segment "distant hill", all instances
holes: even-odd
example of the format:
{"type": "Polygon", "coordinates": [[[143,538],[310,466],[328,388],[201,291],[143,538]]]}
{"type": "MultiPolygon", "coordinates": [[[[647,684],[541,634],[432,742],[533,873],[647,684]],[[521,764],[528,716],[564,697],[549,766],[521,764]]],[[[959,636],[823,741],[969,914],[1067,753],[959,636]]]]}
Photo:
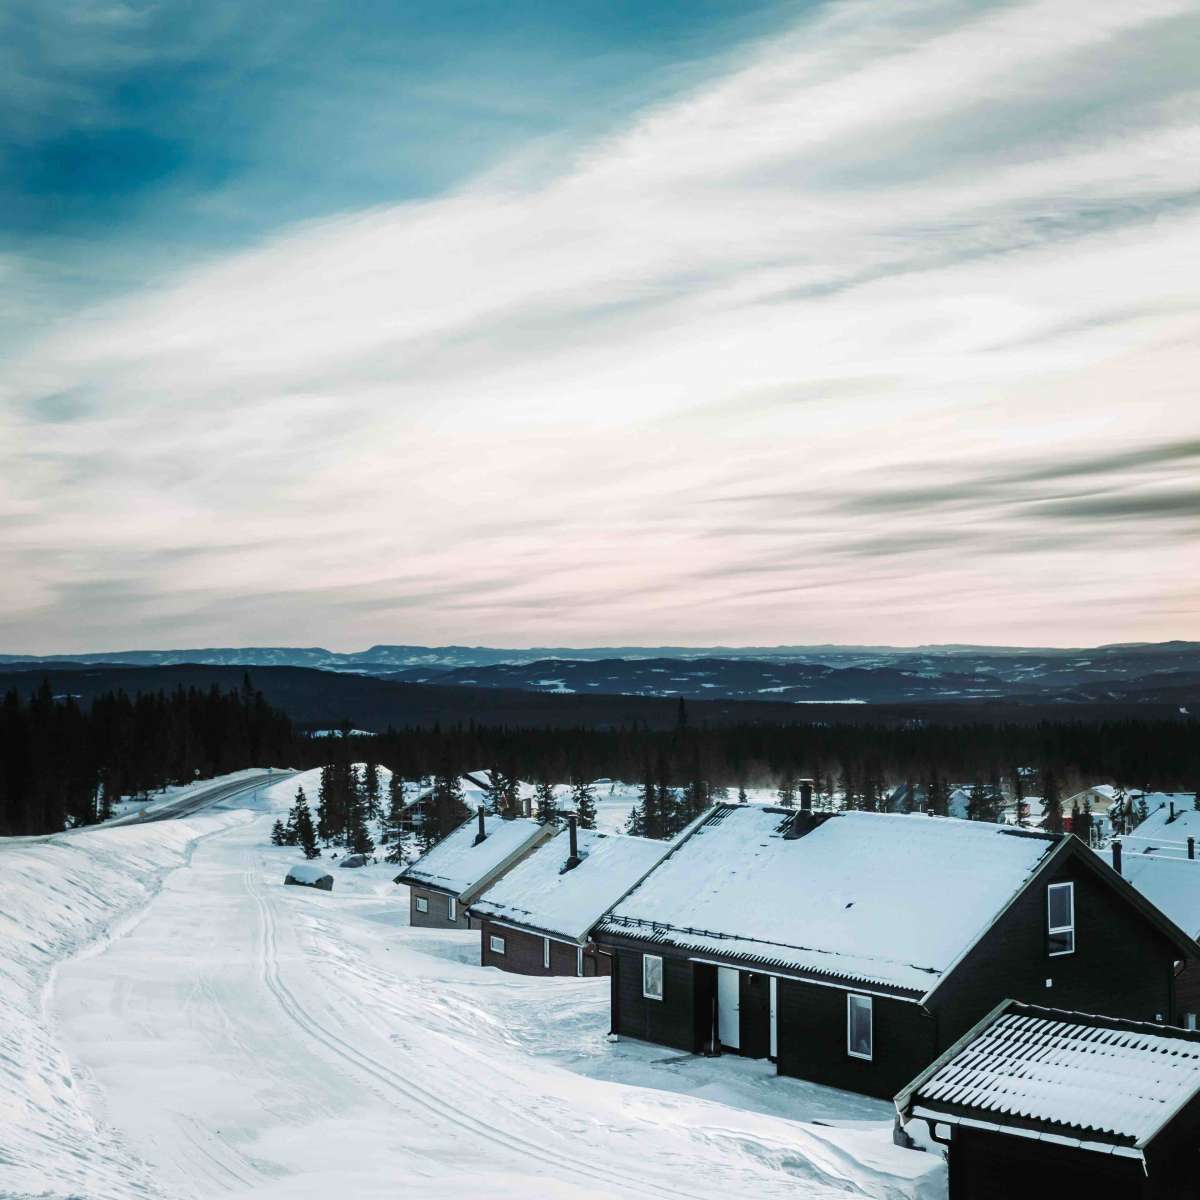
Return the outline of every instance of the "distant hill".
{"type": "MultiPolygon", "coordinates": [[[[239,687],[248,670],[255,686],[302,727],[328,729],[345,721],[363,730],[469,723],[495,726],[671,729],[679,719],[679,694],[633,695],[596,688],[576,693],[543,684],[551,676],[539,675],[531,689],[466,683],[418,683],[307,668],[202,665],[145,666],[56,663],[31,664],[0,670],[0,695],[11,688],[27,694],[46,680],[55,696],[74,696],[84,703],[105,692],[123,688],[129,694],[186,687],[229,689],[239,687]]],[[[701,698],[687,700],[688,718],[692,725],[836,723],[911,724],[931,720],[946,722],[997,720],[1025,723],[1064,717],[1062,699],[936,696],[932,694],[899,702],[880,699],[868,704],[829,702],[797,703],[767,695],[755,700],[715,697],[701,691],[701,698]]],[[[1183,703],[1200,690],[1162,699],[1125,696],[1076,702],[1089,719],[1128,717],[1177,717],[1183,703]]],[[[863,673],[856,671],[845,687],[864,691],[863,673]]],[[[818,684],[826,695],[835,685],[827,677],[818,684]]],[[[701,687],[708,679],[698,675],[690,684],[701,687]]],[[[683,675],[665,681],[678,687],[683,675]]]]}
{"type": "Polygon", "coordinates": [[[318,648],[263,647],[121,652],[24,658],[0,654],[0,669],[10,673],[102,664],[131,668],[197,665],[237,668],[300,668],[378,678],[389,682],[566,694],[817,703],[899,704],[917,702],[1009,701],[1024,704],[1200,705],[1200,643],[1180,642],[1112,645],[1088,649],[946,646],[908,648],[853,646],[555,648],[503,649],[491,647],[380,645],[361,652],[341,653],[318,648]]]}

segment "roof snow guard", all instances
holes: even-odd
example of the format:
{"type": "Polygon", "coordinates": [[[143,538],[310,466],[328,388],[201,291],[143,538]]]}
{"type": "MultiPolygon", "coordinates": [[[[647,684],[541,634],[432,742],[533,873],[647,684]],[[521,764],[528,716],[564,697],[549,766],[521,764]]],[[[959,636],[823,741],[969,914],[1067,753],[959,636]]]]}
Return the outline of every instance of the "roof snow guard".
{"type": "Polygon", "coordinates": [[[1050,1141],[1109,1154],[1140,1158],[1144,1149],[1200,1090],[1200,1034],[1152,1024],[1042,1008],[1005,1000],[895,1098],[901,1121],[916,1118],[1050,1141]]]}

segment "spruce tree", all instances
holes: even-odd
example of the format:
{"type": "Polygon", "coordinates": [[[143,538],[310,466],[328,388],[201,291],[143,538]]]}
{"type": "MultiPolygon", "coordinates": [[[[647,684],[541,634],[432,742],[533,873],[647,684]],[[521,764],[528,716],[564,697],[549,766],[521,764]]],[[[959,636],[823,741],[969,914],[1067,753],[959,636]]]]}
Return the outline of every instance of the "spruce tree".
{"type": "Polygon", "coordinates": [[[286,845],[286,835],[282,820],[277,818],[274,823],[271,834],[271,844],[275,846],[282,846],[286,845]]]}
{"type": "Polygon", "coordinates": [[[984,785],[977,780],[970,786],[967,807],[967,819],[975,821],[986,821],[990,819],[987,795],[984,785]]]}
{"type": "Polygon", "coordinates": [[[796,801],[796,788],[794,776],[791,771],[787,769],[782,777],[777,790],[777,796],[780,806],[787,808],[794,808],[796,801]]]}
{"type": "Polygon", "coordinates": [[[1043,802],[1044,815],[1043,827],[1048,833],[1061,834],[1064,829],[1063,816],[1058,782],[1054,772],[1051,768],[1047,767],[1043,769],[1042,780],[1043,802]]]}
{"type": "Polygon", "coordinates": [[[380,783],[378,765],[374,762],[368,760],[363,769],[362,782],[365,810],[365,814],[368,820],[377,820],[381,817],[380,783]]]}
{"type": "Polygon", "coordinates": [[[294,808],[295,816],[294,825],[298,843],[302,850],[306,859],[311,860],[320,856],[317,835],[306,799],[301,788],[297,795],[294,808]]]}
{"type": "Polygon", "coordinates": [[[584,777],[576,775],[572,783],[572,801],[577,814],[578,824],[581,829],[594,829],[596,825],[597,808],[592,784],[584,777]]]}
{"type": "Polygon", "coordinates": [[[557,825],[558,819],[558,806],[553,785],[545,780],[540,780],[535,786],[535,820],[544,825],[557,825]]]}

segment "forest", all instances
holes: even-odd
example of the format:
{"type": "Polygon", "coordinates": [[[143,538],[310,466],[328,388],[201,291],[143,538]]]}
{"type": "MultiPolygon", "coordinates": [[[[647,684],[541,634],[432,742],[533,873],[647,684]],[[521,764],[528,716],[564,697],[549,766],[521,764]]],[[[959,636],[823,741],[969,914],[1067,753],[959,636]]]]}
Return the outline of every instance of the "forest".
{"type": "Polygon", "coordinates": [[[609,778],[681,791],[692,807],[723,789],[782,784],[802,776],[817,780],[818,793],[845,792],[857,807],[874,808],[887,789],[904,782],[978,783],[982,789],[1030,770],[1041,780],[1051,777],[1063,795],[1095,781],[1162,790],[1195,790],[1200,781],[1200,723],[1193,719],[1095,719],[1081,706],[1052,721],[933,721],[926,715],[886,726],[853,716],[835,720],[709,725],[692,721],[687,703],[679,701],[673,729],[649,729],[636,723],[617,728],[507,726],[476,721],[393,730],[374,736],[315,738],[296,731],[286,714],[269,704],[247,674],[238,689],[180,687],[170,691],[105,693],[86,703],[53,692],[46,681],[24,693],[10,689],[0,705],[0,835],[43,833],[106,819],[115,799],[252,766],[314,767],[327,763],[376,762],[403,779],[453,778],[469,770],[494,769],[504,776],[551,783],[609,778]]]}

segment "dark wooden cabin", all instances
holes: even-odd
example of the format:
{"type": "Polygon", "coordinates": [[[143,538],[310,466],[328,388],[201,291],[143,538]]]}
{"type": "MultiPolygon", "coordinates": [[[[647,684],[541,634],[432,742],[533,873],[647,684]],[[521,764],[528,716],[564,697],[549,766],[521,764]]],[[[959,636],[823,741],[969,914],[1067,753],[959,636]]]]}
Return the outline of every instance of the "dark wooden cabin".
{"type": "Polygon", "coordinates": [[[410,921],[413,926],[440,928],[472,928],[468,913],[469,906],[489,887],[552,836],[552,828],[524,818],[507,819],[487,814],[480,808],[477,815],[460,826],[420,858],[409,864],[396,878],[396,884],[407,884],[410,892],[410,921]]]}
{"type": "Polygon", "coordinates": [[[1055,1003],[1125,1018],[1173,1023],[1177,1017],[1177,974],[1200,948],[1077,839],[990,824],[914,814],[832,813],[725,805],[716,808],[675,845],[670,854],[598,924],[593,939],[613,957],[611,1032],[696,1053],[732,1053],[774,1060],[780,1073],[880,1097],[890,1096],[1005,997],[1055,1003]]]}
{"type": "Polygon", "coordinates": [[[1183,1200],[1200,1197],[1200,1035],[1193,1031],[1003,1001],[895,1098],[901,1141],[936,1142],[946,1147],[949,1170],[949,1200],[1009,1200],[1014,1197],[1085,1196],[1090,1200],[1183,1200]]]}
{"type": "Polygon", "coordinates": [[[471,906],[470,917],[481,926],[481,964],[526,975],[609,975],[611,959],[607,953],[599,953],[590,936],[597,921],[653,868],[670,850],[669,842],[577,829],[574,814],[568,817],[568,827],[537,848],[471,906]]]}

